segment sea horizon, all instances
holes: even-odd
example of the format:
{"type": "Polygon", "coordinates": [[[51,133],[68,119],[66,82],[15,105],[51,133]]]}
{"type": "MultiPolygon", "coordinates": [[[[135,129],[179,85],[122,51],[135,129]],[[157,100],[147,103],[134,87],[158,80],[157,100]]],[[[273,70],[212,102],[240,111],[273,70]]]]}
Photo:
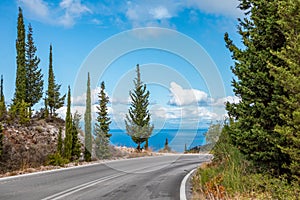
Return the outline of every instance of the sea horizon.
{"type": "MultiPolygon", "coordinates": [[[[149,139],[149,147],[154,151],[158,151],[164,148],[165,142],[168,138],[168,144],[172,151],[179,152],[184,152],[185,146],[188,150],[193,147],[205,144],[205,134],[209,128],[189,129],[175,129],[169,128],[171,129],[153,129],[153,133],[149,139]]],[[[133,142],[131,138],[126,132],[126,130],[122,129],[112,129],[108,132],[112,135],[110,141],[111,145],[119,146],[123,146],[136,148],[137,145],[133,142]]],[[[143,142],[142,146],[145,144],[143,142]]]]}

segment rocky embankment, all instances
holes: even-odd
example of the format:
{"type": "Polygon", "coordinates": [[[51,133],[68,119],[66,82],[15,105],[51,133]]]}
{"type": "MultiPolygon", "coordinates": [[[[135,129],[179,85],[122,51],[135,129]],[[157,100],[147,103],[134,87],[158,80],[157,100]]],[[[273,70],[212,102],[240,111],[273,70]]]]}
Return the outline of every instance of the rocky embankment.
{"type": "Polygon", "coordinates": [[[31,124],[24,126],[19,125],[15,124],[13,125],[3,124],[3,136],[4,134],[3,143],[3,150],[2,155],[0,159],[0,173],[22,169],[38,167],[42,165],[46,162],[48,155],[54,153],[56,150],[57,143],[57,139],[59,128],[64,126],[63,120],[58,120],[54,122],[47,122],[44,120],[32,120],[31,124]]]}

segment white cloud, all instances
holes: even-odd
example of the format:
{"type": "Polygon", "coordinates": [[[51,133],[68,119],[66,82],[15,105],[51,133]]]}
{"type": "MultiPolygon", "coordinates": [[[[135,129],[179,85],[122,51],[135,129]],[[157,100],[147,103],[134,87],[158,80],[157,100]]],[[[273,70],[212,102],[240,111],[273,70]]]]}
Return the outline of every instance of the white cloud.
{"type": "Polygon", "coordinates": [[[189,7],[196,9],[198,9],[201,11],[211,14],[222,15],[232,17],[240,17],[242,13],[238,8],[237,8],[239,4],[239,0],[226,0],[226,2],[218,0],[186,0],[186,6],[189,7]]]}
{"type": "Polygon", "coordinates": [[[35,15],[41,18],[45,18],[49,16],[49,13],[48,4],[42,0],[19,0],[19,3],[27,7],[32,15],[35,15]]]}
{"type": "Polygon", "coordinates": [[[211,104],[213,106],[225,106],[225,105],[227,102],[232,103],[238,103],[242,100],[238,97],[234,96],[226,96],[228,97],[221,98],[214,100],[213,101],[211,104]]]}
{"type": "Polygon", "coordinates": [[[152,18],[157,19],[162,20],[160,19],[170,18],[171,16],[171,15],[168,10],[168,9],[162,6],[160,6],[155,8],[154,8],[149,11],[149,13],[154,17],[152,18]]]}
{"type": "Polygon", "coordinates": [[[194,104],[194,105],[200,102],[207,102],[208,100],[208,95],[204,92],[199,90],[193,89],[185,89],[181,87],[181,86],[174,82],[171,82],[170,84],[171,98],[169,102],[169,104],[179,106],[183,106],[190,105],[194,104]]]}
{"type": "Polygon", "coordinates": [[[18,0],[18,4],[26,10],[28,10],[28,17],[35,20],[55,25],[61,25],[65,27],[72,27],[76,22],[76,20],[86,13],[92,13],[92,12],[87,6],[82,4],[80,0],[62,0],[58,5],[52,4],[54,3],[49,4],[47,3],[43,0],[18,0]]]}

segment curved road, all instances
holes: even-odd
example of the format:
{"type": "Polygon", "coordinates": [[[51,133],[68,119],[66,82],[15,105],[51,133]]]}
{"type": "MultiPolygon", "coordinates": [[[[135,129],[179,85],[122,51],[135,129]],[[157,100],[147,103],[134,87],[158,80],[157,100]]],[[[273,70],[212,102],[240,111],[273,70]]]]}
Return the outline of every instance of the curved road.
{"type": "Polygon", "coordinates": [[[209,155],[194,154],[190,155],[184,155],[171,155],[130,159],[124,160],[112,161],[100,164],[96,164],[59,170],[55,170],[41,173],[36,173],[23,176],[0,178],[0,199],[11,200],[30,200],[41,199],[45,200],[64,199],[68,199],[72,200],[79,199],[99,199],[104,200],[108,199],[123,200],[145,200],[149,199],[176,200],[180,200],[180,185],[182,180],[187,173],[201,164],[201,163],[210,159],[209,155]]]}

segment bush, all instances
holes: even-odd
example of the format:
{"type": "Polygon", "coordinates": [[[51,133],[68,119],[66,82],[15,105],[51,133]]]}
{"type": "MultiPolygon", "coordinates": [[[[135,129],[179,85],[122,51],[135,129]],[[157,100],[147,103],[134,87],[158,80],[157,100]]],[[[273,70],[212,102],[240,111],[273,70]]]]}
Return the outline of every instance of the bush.
{"type": "Polygon", "coordinates": [[[48,156],[48,159],[46,164],[48,165],[59,166],[63,166],[69,162],[69,160],[62,157],[59,153],[54,153],[56,154],[52,154],[48,156]]]}

